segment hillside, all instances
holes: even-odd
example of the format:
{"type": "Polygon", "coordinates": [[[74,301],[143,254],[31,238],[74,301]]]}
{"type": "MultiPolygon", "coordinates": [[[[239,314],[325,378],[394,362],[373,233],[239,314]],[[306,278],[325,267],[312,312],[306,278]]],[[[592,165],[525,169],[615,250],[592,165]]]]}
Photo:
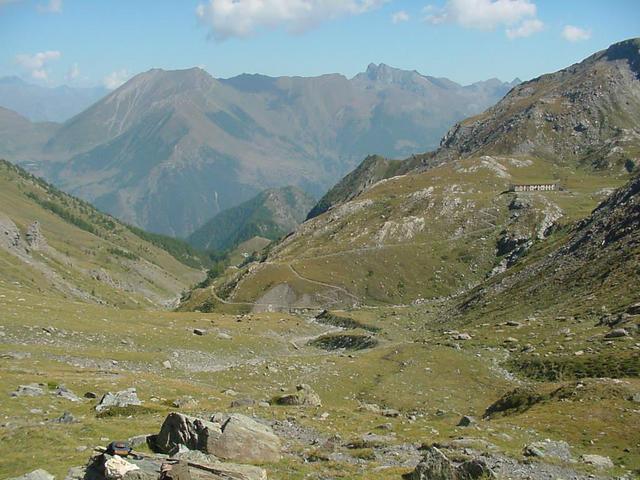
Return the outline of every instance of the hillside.
{"type": "Polygon", "coordinates": [[[389,156],[402,156],[434,147],[450,125],[497,102],[513,85],[492,80],[467,86],[382,65],[370,65],[366,72],[351,79],[335,74],[309,78],[244,75],[228,79],[215,79],[199,68],[175,71],[151,70],[135,77],[81,113],[68,120],[52,134],[40,152],[9,150],[7,159],[25,164],[63,189],[82,198],[122,220],[147,230],[186,238],[217,213],[249,200],[264,189],[294,185],[318,197],[367,155],[374,152],[389,156]]]}
{"type": "Polygon", "coordinates": [[[399,163],[372,157],[333,189],[315,208],[326,212],[309,220],[272,250],[266,260],[219,280],[212,290],[194,291],[183,308],[195,308],[207,298],[221,308],[257,309],[411,303],[458,294],[515,265],[529,250],[560,228],[585,217],[614,188],[623,184],[637,167],[640,135],[629,119],[640,110],[640,82],[634,70],[638,56],[636,40],[615,45],[575,66],[516,87],[504,100],[481,116],[463,122],[443,139],[442,147],[434,153],[416,156],[399,163]],[[511,184],[560,183],[562,190],[526,193],[522,198],[508,191],[511,184]],[[546,134],[540,125],[547,125],[545,108],[557,116],[558,133],[546,134]],[[545,142],[555,145],[556,155],[549,155],[545,142]],[[485,127],[487,134],[462,134],[485,127]],[[592,129],[572,128],[578,125],[600,125],[592,129]],[[480,144],[465,148],[467,138],[480,144]]]}
{"type": "MultiPolygon", "coordinates": [[[[203,277],[201,271],[187,266],[158,246],[163,243],[158,238],[152,243],[115,219],[98,211],[85,202],[65,194],[48,184],[5,161],[0,161],[0,261],[0,282],[4,285],[18,285],[22,290],[92,303],[141,308],[170,306],[180,292],[203,277]]],[[[182,261],[196,265],[202,260],[192,257],[190,262],[183,256],[182,261]]],[[[182,252],[174,248],[175,256],[182,252]]]]}
{"type": "MultiPolygon", "coordinates": [[[[575,65],[554,73],[544,75],[516,86],[497,104],[481,114],[464,120],[453,126],[441,140],[439,148],[430,154],[408,158],[402,164],[382,178],[427,168],[460,158],[485,155],[530,155],[569,167],[584,166],[605,172],[634,168],[640,155],[638,147],[640,143],[640,90],[638,84],[640,57],[640,39],[632,39],[615,44],[575,65]]],[[[345,190],[339,184],[321,200],[324,209],[353,197],[356,191],[345,190]]],[[[381,176],[373,176],[371,180],[380,180],[381,176]]]]}
{"type": "Polygon", "coordinates": [[[17,77],[5,77],[0,79],[0,106],[13,110],[34,122],[63,122],[84,110],[109,92],[103,87],[74,87],[65,85],[57,87],[44,87],[28,83],[17,77]]]}
{"type": "Polygon", "coordinates": [[[298,188],[294,187],[285,187],[281,188],[265,190],[252,199],[218,214],[187,238],[188,243],[201,250],[229,251],[254,237],[260,237],[272,240],[276,240],[292,231],[305,219],[306,215],[314,204],[314,199],[298,188]]]}
{"type": "Polygon", "coordinates": [[[41,122],[35,123],[30,121],[26,118],[12,110],[6,108],[0,107],[0,158],[11,158],[18,157],[31,159],[40,158],[42,148],[49,139],[58,129],[60,125],[49,122],[41,122]]]}

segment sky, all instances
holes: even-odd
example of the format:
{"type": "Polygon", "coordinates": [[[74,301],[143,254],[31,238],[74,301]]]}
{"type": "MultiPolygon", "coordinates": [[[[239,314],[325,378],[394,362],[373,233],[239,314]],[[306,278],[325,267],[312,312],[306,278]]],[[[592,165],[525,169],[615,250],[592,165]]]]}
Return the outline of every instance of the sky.
{"type": "Polygon", "coordinates": [[[366,69],[369,63],[381,63],[438,77],[446,77],[463,84],[494,78],[509,81],[517,77],[525,80],[568,66],[615,42],[640,35],[640,0],[195,0],[0,0],[0,77],[14,75],[32,83],[49,86],[61,85],[117,87],[134,75],[152,68],[179,69],[199,66],[220,79],[244,73],[259,73],[272,76],[290,75],[311,76],[339,72],[349,77],[366,69]]]}

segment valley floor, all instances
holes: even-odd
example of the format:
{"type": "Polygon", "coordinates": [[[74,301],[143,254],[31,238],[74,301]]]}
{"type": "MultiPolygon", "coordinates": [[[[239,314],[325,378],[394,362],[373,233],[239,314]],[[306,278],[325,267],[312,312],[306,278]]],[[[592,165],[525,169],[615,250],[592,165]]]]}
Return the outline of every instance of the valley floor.
{"type": "MultiPolygon", "coordinates": [[[[421,458],[420,445],[437,443],[454,460],[483,455],[501,478],[587,478],[591,474],[605,478],[622,475],[632,479],[640,470],[640,381],[636,378],[537,382],[518,377],[507,369],[516,342],[542,349],[558,340],[568,349],[578,348],[594,328],[569,320],[561,327],[573,331],[564,341],[543,319],[524,319],[511,325],[491,322],[456,327],[442,321],[448,304],[436,302],[410,307],[366,309],[340,313],[358,322],[352,332],[313,321],[313,314],[295,316],[278,313],[231,315],[120,310],[38,296],[14,284],[0,283],[0,472],[1,479],[44,468],[62,479],[70,467],[85,464],[93,447],[111,440],[157,432],[168,412],[177,410],[194,415],[233,410],[265,419],[285,441],[286,454],[281,462],[265,466],[271,479],[333,478],[350,479],[389,479],[411,471],[421,458]],[[53,393],[60,383],[82,398],[86,391],[101,395],[135,386],[144,406],[109,416],[97,417],[94,398],[74,402],[53,393]],[[298,383],[309,383],[322,399],[322,407],[287,407],[266,404],[284,391],[293,391],[298,383]],[[568,442],[571,458],[523,458],[523,447],[546,439],[568,442]],[[346,335],[374,339],[378,345],[357,350],[328,350],[316,347],[332,343],[318,341],[346,335]],[[516,387],[536,393],[528,403],[513,400],[505,412],[483,419],[484,410],[516,387]],[[608,456],[616,467],[597,470],[580,459],[584,453],[608,456]],[[40,383],[46,394],[39,396],[10,396],[19,386],[40,383]],[[475,418],[469,427],[456,426],[464,414],[475,418]],[[71,424],[56,421],[67,411],[76,419],[71,424]],[[194,398],[178,409],[172,403],[187,396],[194,398]]],[[[620,339],[625,348],[634,349],[633,339],[620,339]]]]}

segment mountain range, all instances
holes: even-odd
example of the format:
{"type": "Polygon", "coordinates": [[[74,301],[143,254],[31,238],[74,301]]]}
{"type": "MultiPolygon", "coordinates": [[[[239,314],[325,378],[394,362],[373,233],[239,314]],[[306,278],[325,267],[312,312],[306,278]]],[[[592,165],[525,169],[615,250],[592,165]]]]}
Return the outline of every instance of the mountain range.
{"type": "Polygon", "coordinates": [[[372,155],[324,196],[297,231],[272,248],[262,261],[233,272],[211,285],[219,293],[211,297],[211,289],[193,292],[184,308],[196,308],[205,297],[222,308],[300,308],[420,302],[465,292],[493,276],[506,274],[520,261],[552,239],[567,243],[566,228],[590,215],[591,211],[613,191],[637,174],[640,161],[640,39],[635,39],[615,44],[566,69],[519,84],[504,99],[481,114],[456,124],[442,139],[439,149],[398,162],[372,155]],[[516,193],[511,190],[511,184],[560,184],[559,191],[516,193]]]}
{"type": "MultiPolygon", "coordinates": [[[[151,231],[186,237],[219,212],[247,200],[266,188],[294,185],[318,197],[368,154],[376,152],[386,156],[402,156],[434,147],[450,125],[495,103],[516,84],[493,80],[462,86],[448,80],[373,64],[351,79],[335,74],[310,78],[243,75],[228,79],[215,79],[199,68],[177,71],[152,70],[138,75],[84,111],[60,125],[47,126],[48,137],[41,125],[23,127],[21,145],[15,145],[16,132],[0,136],[0,153],[9,160],[20,163],[59,186],[127,222],[151,231]],[[37,136],[30,133],[35,127],[37,136]]],[[[5,110],[0,115],[13,115],[5,110]]]]}
{"type": "Polygon", "coordinates": [[[108,90],[102,86],[92,87],[77,87],[64,85],[57,87],[45,87],[28,83],[18,77],[12,76],[0,78],[0,106],[12,110],[34,122],[64,122],[87,108],[107,94],[108,90]]]}

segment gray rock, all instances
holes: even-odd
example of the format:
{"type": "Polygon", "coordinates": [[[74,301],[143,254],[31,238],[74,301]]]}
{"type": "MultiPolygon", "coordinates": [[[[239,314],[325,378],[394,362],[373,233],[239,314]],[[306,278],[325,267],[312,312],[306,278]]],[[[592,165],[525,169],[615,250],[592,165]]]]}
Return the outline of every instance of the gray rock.
{"type": "Polygon", "coordinates": [[[239,414],[214,414],[211,420],[222,425],[222,435],[213,441],[211,453],[225,460],[244,462],[270,463],[280,461],[282,445],[280,440],[269,426],[260,423],[247,416],[239,414]]]}
{"type": "Polygon", "coordinates": [[[199,328],[195,328],[193,331],[193,334],[200,336],[202,336],[206,335],[207,331],[204,329],[199,328]]]}
{"type": "Polygon", "coordinates": [[[12,397],[19,397],[28,396],[32,397],[44,395],[44,390],[39,384],[33,383],[34,384],[22,385],[18,386],[18,388],[13,392],[11,394],[12,397]]]}
{"type": "Polygon", "coordinates": [[[559,459],[566,462],[571,461],[572,457],[571,456],[570,446],[564,441],[554,441],[547,439],[543,441],[535,442],[524,447],[523,452],[525,456],[544,458],[546,457],[559,459]]]}
{"type": "Polygon", "coordinates": [[[429,447],[420,462],[416,467],[414,471],[402,477],[406,480],[456,480],[456,471],[454,466],[444,454],[437,447],[429,447]]]}
{"type": "Polygon", "coordinates": [[[55,477],[46,471],[47,470],[39,469],[26,474],[19,477],[15,477],[7,480],[55,480],[55,477]]]}
{"type": "Polygon", "coordinates": [[[76,422],[76,420],[74,416],[69,412],[64,412],[60,417],[55,420],[58,423],[63,423],[67,424],[76,422]]]}
{"type": "Polygon", "coordinates": [[[147,445],[149,437],[153,436],[150,434],[144,434],[142,435],[138,435],[131,437],[127,440],[131,447],[134,449],[141,446],[146,445],[147,445]]]}
{"type": "Polygon", "coordinates": [[[57,396],[73,402],[79,402],[82,400],[76,394],[64,386],[65,385],[59,384],[56,388],[52,393],[57,396]]]}
{"type": "Polygon", "coordinates": [[[455,340],[464,341],[471,340],[472,337],[467,333],[463,333],[465,332],[455,335],[454,338],[455,340]]]}
{"type": "Polygon", "coordinates": [[[71,467],[68,471],[67,475],[66,475],[64,480],[84,480],[86,475],[86,467],[78,466],[76,467],[71,467]]]}
{"type": "Polygon", "coordinates": [[[614,465],[610,458],[608,457],[592,454],[583,454],[580,459],[583,463],[599,468],[605,469],[614,467],[614,465]]]}
{"type": "Polygon", "coordinates": [[[605,338],[620,338],[629,336],[629,334],[627,330],[623,328],[617,328],[605,334],[605,338]]]}
{"type": "Polygon", "coordinates": [[[296,393],[292,394],[284,395],[276,399],[276,404],[280,405],[299,406],[318,407],[323,405],[319,396],[308,384],[301,384],[296,386],[296,393]]]}
{"type": "Polygon", "coordinates": [[[130,388],[125,390],[114,393],[109,392],[105,394],[95,408],[98,413],[113,407],[117,407],[138,406],[143,404],[139,399],[135,388],[130,388]]]}
{"type": "Polygon", "coordinates": [[[468,480],[491,479],[496,478],[495,474],[483,460],[479,459],[474,459],[467,461],[456,467],[437,447],[428,447],[422,459],[413,472],[402,476],[406,480],[468,480]]]}
{"type": "Polygon", "coordinates": [[[171,413],[166,418],[159,433],[155,439],[155,447],[162,453],[173,454],[177,452],[182,445],[191,450],[200,450],[206,453],[213,453],[213,442],[222,435],[221,425],[216,423],[178,413],[171,413]]]}
{"type": "Polygon", "coordinates": [[[189,409],[197,407],[199,403],[197,399],[194,399],[192,396],[186,395],[178,398],[173,401],[172,404],[175,408],[184,409],[189,409]]]}
{"type": "Polygon", "coordinates": [[[265,470],[259,467],[232,463],[222,463],[214,455],[208,455],[200,451],[188,450],[174,456],[178,459],[212,467],[228,476],[224,478],[237,478],[243,480],[267,480],[267,474],[265,470]]]}

